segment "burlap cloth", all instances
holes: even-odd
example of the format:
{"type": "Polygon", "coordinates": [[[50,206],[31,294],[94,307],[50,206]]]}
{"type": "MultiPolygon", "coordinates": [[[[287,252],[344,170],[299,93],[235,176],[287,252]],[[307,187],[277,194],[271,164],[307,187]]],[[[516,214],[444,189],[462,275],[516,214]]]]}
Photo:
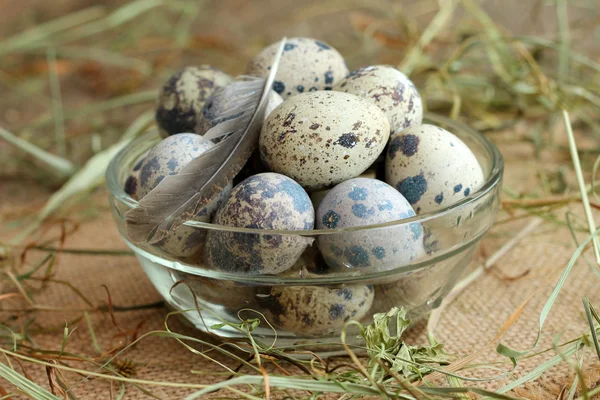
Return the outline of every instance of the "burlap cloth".
{"type": "MultiPolygon", "coordinates": [[[[573,253],[575,247],[567,228],[544,223],[501,259],[496,266],[474,283],[453,302],[442,316],[436,331],[437,338],[444,343],[448,351],[463,357],[485,345],[496,333],[509,315],[536,290],[541,290],[531,301],[516,324],[505,335],[501,341],[514,348],[523,349],[530,347],[536,336],[539,313],[559,273],[573,253]]],[[[58,259],[55,278],[70,282],[89,298],[95,306],[105,304],[108,299],[103,284],[110,292],[113,304],[122,307],[153,303],[162,300],[133,257],[62,254],[58,259]]],[[[136,378],[156,381],[210,383],[224,379],[222,375],[209,375],[223,371],[219,366],[191,353],[174,340],[161,338],[146,338],[125,355],[137,364],[136,378]],[[204,375],[192,374],[191,370],[208,372],[204,375]]],[[[566,341],[589,331],[583,312],[581,298],[588,295],[593,303],[599,303],[600,297],[596,289],[597,279],[584,262],[580,261],[569,278],[546,323],[539,349],[550,348],[553,339],[558,334],[566,341]]],[[[64,324],[68,321],[72,334],[67,343],[66,352],[97,356],[84,320],[72,321],[82,312],[55,312],[38,312],[35,324],[37,333],[31,338],[39,348],[60,350],[64,324]]],[[[90,313],[100,346],[106,351],[123,339],[119,332],[131,332],[138,328],[138,334],[163,328],[167,308],[115,313],[118,329],[106,313],[90,313]]],[[[69,236],[64,246],[70,249],[125,249],[108,212],[104,192],[93,198],[98,202],[94,215],[86,215],[76,233],[69,236]]],[[[505,184],[513,188],[525,188],[535,180],[536,171],[532,155],[533,149],[497,134],[494,138],[506,157],[505,184]]],[[[0,190],[4,195],[0,210],[4,218],[29,212],[37,207],[48,194],[27,183],[9,181],[0,184],[0,190]]],[[[572,383],[573,373],[564,364],[545,374],[533,384],[514,393],[528,398],[545,399],[556,398],[563,387],[572,383]]],[[[532,219],[525,219],[498,224],[483,241],[478,263],[521,230],[532,219]]],[[[37,303],[52,307],[89,308],[67,287],[53,284],[35,296],[37,303]]],[[[67,374],[69,384],[79,383],[72,391],[79,399],[97,399],[110,398],[111,386],[108,382],[96,379],[82,381],[81,377],[67,374]]],[[[23,362],[23,369],[32,379],[43,386],[49,387],[45,368],[23,362]]],[[[180,398],[191,391],[173,388],[152,387],[152,391],[161,398],[180,398]]],[[[520,375],[555,354],[551,352],[523,361],[515,374],[520,375]]],[[[420,322],[408,333],[407,340],[413,343],[425,340],[424,322],[420,322]]],[[[491,346],[477,358],[480,363],[501,359],[491,346]]],[[[592,365],[595,355],[589,350],[584,359],[592,380],[598,375],[592,365]]],[[[148,396],[129,386],[124,399],[140,399],[148,396]]],[[[172,329],[190,335],[196,334],[193,330],[173,320],[172,329]]],[[[0,238],[6,239],[15,231],[12,226],[4,226],[0,238]]],[[[507,381],[484,382],[482,386],[492,389],[507,381]]],[[[29,252],[27,260],[31,263],[44,254],[29,252]]],[[[557,165],[568,164],[568,157],[552,161],[557,165]]],[[[235,363],[213,354],[216,359],[235,367],[235,363]]],[[[7,301],[0,303],[7,309],[19,303],[7,301]]],[[[480,371],[474,375],[493,376],[494,371],[480,371]]],[[[578,202],[571,206],[574,212],[582,208],[578,202]]],[[[504,219],[509,214],[502,212],[499,218],[504,219]]],[[[112,389],[115,394],[120,387],[115,385],[112,389]]],[[[10,392],[10,386],[5,383],[4,387],[10,392]]],[[[227,396],[228,392],[214,395],[227,396]]]]}

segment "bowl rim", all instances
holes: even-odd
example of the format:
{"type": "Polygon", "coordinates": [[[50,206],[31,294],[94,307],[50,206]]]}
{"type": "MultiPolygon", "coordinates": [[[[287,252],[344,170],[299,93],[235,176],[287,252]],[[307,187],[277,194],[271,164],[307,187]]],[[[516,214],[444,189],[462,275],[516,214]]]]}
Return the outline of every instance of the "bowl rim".
{"type": "MultiPolygon", "coordinates": [[[[190,220],[183,224],[191,227],[224,232],[247,233],[270,235],[316,236],[331,235],[348,232],[352,232],[406,225],[417,222],[421,223],[443,217],[478,201],[499,185],[502,178],[504,167],[503,157],[498,148],[486,137],[474,129],[462,122],[429,112],[425,112],[423,117],[424,123],[436,123],[450,127],[454,131],[460,131],[465,133],[485,149],[490,156],[491,162],[491,169],[483,185],[477,190],[457,202],[437,210],[402,219],[374,224],[331,229],[291,230],[273,230],[267,229],[235,227],[206,222],[202,222],[190,220]]],[[[115,155],[110,162],[105,175],[107,188],[114,199],[129,208],[135,208],[139,203],[125,192],[123,187],[119,184],[117,171],[123,159],[131,149],[140,143],[147,141],[149,137],[154,135],[155,131],[149,131],[128,144],[115,155]]]]}

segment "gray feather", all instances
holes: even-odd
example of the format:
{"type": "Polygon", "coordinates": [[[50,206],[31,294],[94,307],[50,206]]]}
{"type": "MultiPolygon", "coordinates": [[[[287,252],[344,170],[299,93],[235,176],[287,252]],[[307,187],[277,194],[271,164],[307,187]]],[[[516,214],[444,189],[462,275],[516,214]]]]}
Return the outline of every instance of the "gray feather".
{"type": "Polygon", "coordinates": [[[126,212],[127,236],[134,243],[156,243],[164,238],[173,230],[194,216],[231,182],[233,178],[241,169],[257,146],[260,131],[271,89],[285,42],[284,38],[275,58],[267,79],[250,77],[235,82],[227,87],[227,96],[236,99],[231,109],[217,118],[222,122],[210,129],[203,137],[214,140],[221,139],[213,148],[190,162],[177,175],[167,176],[154,189],[141,199],[137,207],[126,212]]]}

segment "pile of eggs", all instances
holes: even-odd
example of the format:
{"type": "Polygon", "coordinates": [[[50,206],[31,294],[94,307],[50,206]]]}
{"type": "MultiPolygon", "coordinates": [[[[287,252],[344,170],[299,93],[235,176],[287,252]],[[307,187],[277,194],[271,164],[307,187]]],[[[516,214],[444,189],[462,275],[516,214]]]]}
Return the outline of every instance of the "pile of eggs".
{"type": "MultiPolygon", "coordinates": [[[[309,38],[291,38],[286,41],[256,151],[233,183],[196,215],[195,220],[233,227],[254,229],[258,233],[246,233],[197,229],[183,225],[156,245],[163,251],[191,263],[195,260],[210,268],[236,274],[258,274],[297,278],[299,268],[307,276],[355,268],[383,271],[406,265],[422,257],[425,251],[423,227],[417,222],[370,231],[353,230],[343,234],[319,235],[315,244],[309,235],[285,235],[259,234],[261,229],[295,231],[338,229],[386,223],[445,208],[477,191],[484,182],[484,174],[474,154],[458,137],[443,128],[423,123],[423,105],[417,88],[402,72],[389,65],[367,66],[350,72],[342,56],[328,44],[309,38]]],[[[216,145],[202,136],[215,124],[233,99],[223,98],[224,88],[235,80],[214,66],[186,67],[169,78],[159,96],[156,117],[162,140],[136,163],[125,185],[125,192],[139,200],[154,188],[165,176],[177,174],[188,162],[216,145]]],[[[275,327],[298,333],[317,335],[335,332],[349,319],[360,320],[372,312],[377,286],[354,284],[335,286],[273,286],[264,294],[237,283],[181,274],[199,298],[223,306],[232,311],[245,307],[260,307],[275,327]]],[[[245,74],[267,77],[279,44],[274,42],[250,61],[245,74]]]]}

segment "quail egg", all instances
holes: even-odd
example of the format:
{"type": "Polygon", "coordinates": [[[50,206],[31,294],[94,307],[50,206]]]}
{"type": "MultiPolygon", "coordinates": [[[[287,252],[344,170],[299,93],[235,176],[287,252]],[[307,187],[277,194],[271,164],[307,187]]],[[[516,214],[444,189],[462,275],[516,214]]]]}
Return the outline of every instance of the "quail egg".
{"type": "Polygon", "coordinates": [[[231,77],[219,69],[206,65],[196,67],[187,67],[170,77],[163,87],[158,99],[158,103],[155,117],[162,137],[187,132],[193,132],[205,102],[214,90],[227,84],[231,81],[231,77]]]}
{"type": "Polygon", "coordinates": [[[373,287],[368,285],[344,285],[340,287],[312,286],[279,286],[273,287],[270,296],[260,302],[268,310],[267,319],[277,328],[305,336],[316,336],[326,334],[339,334],[345,323],[351,320],[359,320],[367,316],[373,302],[374,294],[373,287]]]}
{"type": "MultiPolygon", "coordinates": [[[[249,177],[234,188],[228,198],[219,209],[213,223],[227,226],[257,229],[280,230],[311,230],[314,225],[314,210],[308,195],[301,186],[286,176],[273,173],[264,173],[249,177]]],[[[208,265],[225,271],[252,274],[277,274],[291,268],[307,246],[312,243],[312,239],[302,236],[219,231],[211,230],[208,235],[206,246],[206,259],[208,265]]]]}
{"type": "Polygon", "coordinates": [[[383,65],[376,65],[361,68],[354,71],[335,85],[334,90],[354,94],[367,99],[377,106],[385,113],[389,120],[392,134],[409,127],[422,124],[423,108],[421,98],[415,86],[408,77],[393,66],[383,65]]]}
{"type": "MultiPolygon", "coordinates": [[[[285,99],[296,94],[320,90],[330,90],[337,82],[348,74],[348,69],[342,56],[331,46],[321,41],[310,38],[299,37],[287,39],[272,88],[285,99]]],[[[245,73],[251,75],[267,77],[275,55],[280,46],[280,42],[276,42],[265,48],[251,60],[245,73]]]]}
{"type": "Polygon", "coordinates": [[[386,156],[386,181],[400,192],[414,208],[417,214],[425,213],[443,208],[457,202],[475,192],[484,184],[484,178],[483,171],[475,156],[466,144],[453,134],[442,128],[433,125],[425,124],[406,129],[392,136],[386,156]]]}
{"type": "MultiPolygon", "coordinates": [[[[330,189],[321,189],[323,190],[312,191],[310,194],[311,200],[316,211],[322,199],[326,196],[330,189]]],[[[375,179],[377,172],[374,168],[369,168],[369,169],[358,177],[365,178],[371,178],[375,179]]]]}
{"type": "Polygon", "coordinates": [[[138,194],[140,177],[142,164],[148,152],[146,152],[138,158],[134,164],[134,166],[124,185],[124,191],[134,199],[137,200],[139,199],[138,194]]]}
{"type": "MultiPolygon", "coordinates": [[[[215,146],[211,141],[193,133],[183,133],[170,136],[164,139],[151,149],[140,167],[140,173],[138,195],[140,199],[153,190],[166,176],[178,174],[189,162],[215,146]]],[[[205,230],[182,225],[156,244],[158,246],[169,254],[179,257],[187,257],[192,255],[200,249],[204,241],[206,234],[205,230]]],[[[209,222],[212,216],[231,190],[230,184],[212,200],[208,205],[198,212],[194,220],[202,222],[209,222]]]]}
{"type": "MultiPolygon", "coordinates": [[[[325,260],[330,267],[338,269],[349,268],[367,268],[377,271],[390,270],[410,263],[423,255],[423,231],[419,222],[414,223],[341,233],[333,235],[321,235],[318,239],[318,246],[325,260]]],[[[318,229],[336,229],[377,224],[399,220],[416,216],[407,200],[391,186],[379,180],[366,178],[356,178],[344,182],[331,189],[321,202],[318,208],[316,217],[318,229]]]]}
{"type": "Polygon", "coordinates": [[[215,145],[212,142],[199,135],[191,133],[182,133],[165,138],[154,147],[150,151],[140,167],[140,185],[138,193],[140,198],[144,197],[162,181],[167,176],[176,174],[191,161],[207,151],[215,145]]]}
{"type": "Polygon", "coordinates": [[[370,167],[385,147],[389,137],[389,122],[381,110],[366,100],[354,95],[338,92],[319,91],[295,96],[286,100],[270,114],[263,126],[260,134],[259,147],[262,159],[268,169],[289,176],[310,191],[321,189],[358,176],[370,167]]]}

